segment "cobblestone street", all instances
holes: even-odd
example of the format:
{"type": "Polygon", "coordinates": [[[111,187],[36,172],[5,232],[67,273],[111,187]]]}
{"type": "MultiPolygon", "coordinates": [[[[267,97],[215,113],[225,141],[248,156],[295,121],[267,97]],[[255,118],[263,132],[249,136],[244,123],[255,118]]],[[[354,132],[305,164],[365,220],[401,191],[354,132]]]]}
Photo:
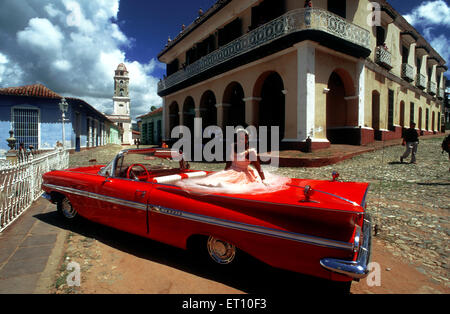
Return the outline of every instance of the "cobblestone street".
{"type": "MultiPolygon", "coordinates": [[[[448,245],[450,232],[449,216],[450,210],[450,176],[448,154],[441,154],[440,145],[443,137],[436,138],[421,139],[418,150],[417,159],[417,164],[410,164],[408,160],[401,164],[399,158],[404,150],[404,146],[391,146],[374,152],[361,155],[334,165],[317,168],[285,168],[271,169],[264,166],[264,170],[291,177],[319,179],[331,179],[331,174],[334,170],[340,173],[339,181],[361,181],[371,183],[368,198],[368,209],[378,227],[378,234],[374,239],[393,255],[397,258],[414,266],[416,270],[425,275],[434,283],[446,289],[450,288],[449,277],[449,249],[448,245]]],[[[108,162],[122,147],[115,145],[75,154],[70,156],[70,165],[75,166],[104,163],[108,162]]],[[[224,164],[191,163],[191,169],[218,170],[223,169],[224,164]]],[[[386,264],[380,267],[387,268],[386,264]]]]}
{"type": "Polygon", "coordinates": [[[399,158],[404,150],[404,146],[396,146],[355,157],[351,160],[345,161],[335,165],[319,168],[280,168],[277,173],[294,177],[324,179],[331,178],[332,170],[340,172],[340,179],[346,181],[362,181],[371,183],[368,199],[368,209],[379,228],[378,238],[385,241],[386,249],[390,250],[395,256],[401,257],[416,265],[419,271],[431,277],[435,282],[449,287],[449,245],[450,226],[449,222],[450,206],[450,181],[449,162],[447,154],[441,154],[441,138],[422,140],[419,145],[417,164],[400,163],[399,158]]]}

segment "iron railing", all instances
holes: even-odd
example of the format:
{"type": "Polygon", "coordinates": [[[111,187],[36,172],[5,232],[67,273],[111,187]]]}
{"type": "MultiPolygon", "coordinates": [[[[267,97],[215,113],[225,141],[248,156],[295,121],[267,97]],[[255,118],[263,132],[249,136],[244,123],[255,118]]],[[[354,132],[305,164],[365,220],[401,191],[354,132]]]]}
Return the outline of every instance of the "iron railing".
{"type": "Polygon", "coordinates": [[[178,84],[207,70],[243,54],[253,50],[292,33],[309,30],[315,30],[322,31],[345,40],[369,50],[371,49],[371,40],[369,31],[342,18],[326,10],[318,8],[303,8],[290,11],[232,41],[173,74],[158,83],[158,93],[178,84]]]}
{"type": "Polygon", "coordinates": [[[425,89],[427,86],[426,82],[427,80],[425,75],[421,74],[418,73],[416,79],[416,86],[422,89],[425,89]]]}
{"type": "Polygon", "coordinates": [[[412,66],[407,63],[403,63],[402,66],[402,78],[407,81],[410,82],[414,81],[414,70],[413,66],[412,66]]]}
{"type": "Polygon", "coordinates": [[[429,81],[428,86],[428,93],[432,95],[436,95],[437,91],[437,84],[435,82],[431,81],[429,81]]]}
{"type": "Polygon", "coordinates": [[[27,210],[31,205],[42,193],[41,187],[42,181],[42,175],[48,171],[68,168],[69,164],[69,154],[67,150],[57,149],[57,150],[35,156],[29,155],[16,162],[12,162],[5,160],[1,160],[0,167],[0,232],[2,231],[18,218],[21,214],[27,210]]]}
{"type": "Polygon", "coordinates": [[[389,70],[392,69],[392,55],[386,48],[382,46],[378,46],[376,49],[376,63],[380,65],[389,70]]]}

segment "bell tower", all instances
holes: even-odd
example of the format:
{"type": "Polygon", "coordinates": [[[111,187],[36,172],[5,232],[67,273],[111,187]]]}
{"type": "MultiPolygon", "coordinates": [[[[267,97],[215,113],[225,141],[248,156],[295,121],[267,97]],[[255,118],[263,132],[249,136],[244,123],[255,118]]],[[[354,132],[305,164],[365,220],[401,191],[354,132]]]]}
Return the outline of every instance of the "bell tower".
{"type": "Polygon", "coordinates": [[[119,127],[121,141],[122,145],[131,145],[133,140],[132,136],[130,104],[129,89],[129,73],[123,63],[120,63],[115,71],[114,80],[113,110],[113,114],[106,116],[119,127]]]}
{"type": "Polygon", "coordinates": [[[120,63],[115,71],[114,82],[114,94],[113,98],[114,108],[114,115],[130,115],[130,109],[129,86],[129,79],[128,72],[124,64],[120,63]]]}

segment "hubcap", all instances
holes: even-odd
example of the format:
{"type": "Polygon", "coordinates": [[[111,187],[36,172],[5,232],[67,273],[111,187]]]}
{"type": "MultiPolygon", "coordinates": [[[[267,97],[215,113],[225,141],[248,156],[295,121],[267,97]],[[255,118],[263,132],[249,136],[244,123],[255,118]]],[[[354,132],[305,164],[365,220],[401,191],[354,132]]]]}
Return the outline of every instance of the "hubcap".
{"type": "Polygon", "coordinates": [[[227,242],[210,236],[207,242],[207,247],[209,254],[214,261],[220,264],[228,264],[232,262],[236,254],[236,250],[235,246],[227,242]]]}
{"type": "Polygon", "coordinates": [[[65,217],[70,219],[74,218],[77,214],[77,212],[75,211],[67,198],[65,198],[62,202],[62,212],[65,217]]]}

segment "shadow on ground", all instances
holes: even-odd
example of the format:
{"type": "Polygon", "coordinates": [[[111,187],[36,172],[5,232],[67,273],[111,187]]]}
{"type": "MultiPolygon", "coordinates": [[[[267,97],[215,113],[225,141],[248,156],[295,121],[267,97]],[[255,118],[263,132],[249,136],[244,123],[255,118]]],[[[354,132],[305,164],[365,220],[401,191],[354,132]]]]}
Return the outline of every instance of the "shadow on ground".
{"type": "Polygon", "coordinates": [[[232,267],[210,264],[207,260],[194,255],[187,251],[145,238],[124,232],[80,218],[72,224],[66,221],[55,211],[34,216],[41,221],[101,242],[109,246],[135,256],[172,267],[198,276],[224,284],[247,293],[260,294],[302,293],[310,294],[321,293],[348,293],[348,288],[341,284],[271,267],[241,252],[239,262],[232,267]]]}

